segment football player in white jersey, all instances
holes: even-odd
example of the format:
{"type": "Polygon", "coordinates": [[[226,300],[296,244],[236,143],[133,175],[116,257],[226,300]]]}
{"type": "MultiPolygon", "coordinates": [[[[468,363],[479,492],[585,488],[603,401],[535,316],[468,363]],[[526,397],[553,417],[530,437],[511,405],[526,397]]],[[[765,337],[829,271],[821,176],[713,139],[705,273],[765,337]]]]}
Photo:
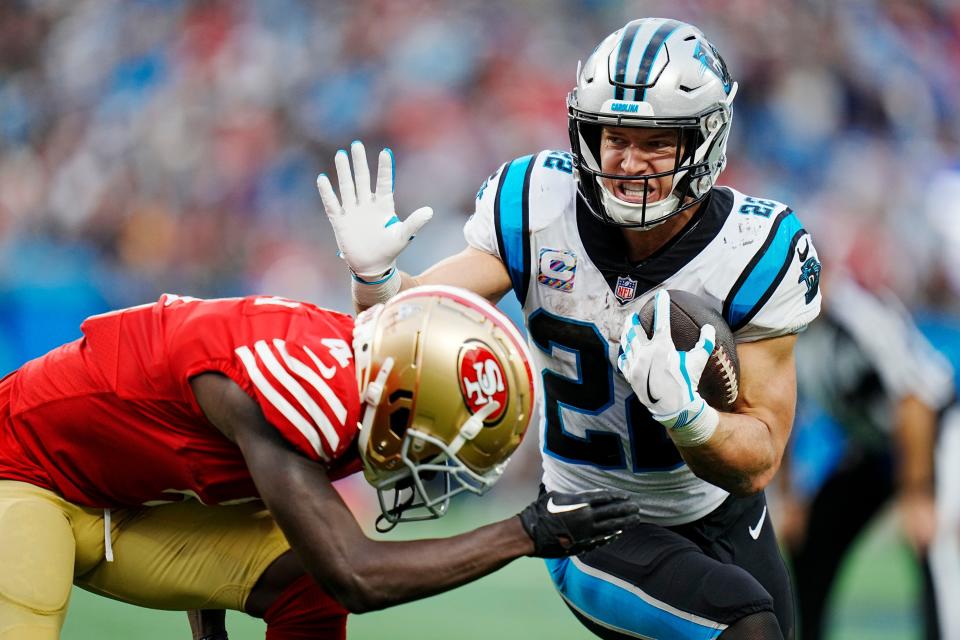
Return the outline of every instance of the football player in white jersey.
{"type": "Polygon", "coordinates": [[[581,66],[567,104],[572,152],[545,151],[509,161],[486,180],[477,195],[475,213],[465,226],[467,248],[415,277],[396,271],[396,257],[433,213],[425,207],[401,221],[393,210],[392,153],[380,153],[376,191],[372,192],[363,144],[352,144],[353,173],[346,150],[336,154],[340,199],[324,174],[317,183],[344,258],[352,270],[355,303],[362,309],[419,282],[460,285],[495,301],[512,289],[523,307],[528,335],[546,389],[541,427],[543,484],[548,491],[608,487],[631,491],[646,522],[603,549],[547,564],[557,589],[581,623],[603,638],[790,638],[793,633],[792,594],[767,511],[763,490],[777,471],[793,420],[796,395],[794,353],[795,336],[819,313],[819,260],[810,238],[788,206],[714,185],[723,168],[736,86],[717,50],[696,27],[674,20],[651,18],[632,21],[607,37],[581,66]],[[707,406],[696,391],[713,331],[704,328],[699,345],[689,353],[678,353],[663,330],[650,339],[634,327],[635,314],[649,298],[658,295],[658,326],[668,326],[668,288],[692,292],[721,312],[737,338],[741,371],[738,400],[730,413],[707,406]]]}

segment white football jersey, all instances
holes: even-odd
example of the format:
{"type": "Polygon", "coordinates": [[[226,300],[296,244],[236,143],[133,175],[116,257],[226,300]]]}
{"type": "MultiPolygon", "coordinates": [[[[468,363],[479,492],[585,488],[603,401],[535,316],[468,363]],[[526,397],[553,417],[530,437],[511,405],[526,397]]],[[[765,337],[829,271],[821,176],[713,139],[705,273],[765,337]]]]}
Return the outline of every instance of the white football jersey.
{"type": "Polygon", "coordinates": [[[809,236],[789,208],[775,201],[749,197],[728,188],[715,188],[683,231],[659,252],[639,264],[629,264],[621,230],[598,222],[579,203],[569,153],[545,151],[509,162],[489,178],[477,194],[476,211],[464,228],[470,246],[499,257],[506,265],[523,311],[534,360],[541,372],[544,394],[541,420],[544,484],[550,490],[575,491],[607,486],[636,494],[645,519],[668,526],[693,521],[712,511],[726,498],[727,492],[694,476],[661,425],[653,420],[616,367],[624,321],[661,288],[685,290],[703,298],[724,316],[739,341],[751,341],[798,332],[817,316],[820,306],[819,281],[820,264],[809,236]]]}

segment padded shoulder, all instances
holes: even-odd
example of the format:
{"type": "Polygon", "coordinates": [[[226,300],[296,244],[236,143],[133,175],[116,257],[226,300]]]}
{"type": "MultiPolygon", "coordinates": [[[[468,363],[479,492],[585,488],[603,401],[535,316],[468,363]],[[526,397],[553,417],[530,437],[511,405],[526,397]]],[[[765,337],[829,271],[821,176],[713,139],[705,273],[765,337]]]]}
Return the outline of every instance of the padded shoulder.
{"type": "Polygon", "coordinates": [[[725,236],[731,244],[742,248],[737,257],[739,272],[724,300],[723,315],[736,334],[739,341],[756,340],[799,332],[819,314],[821,300],[819,285],[821,265],[811,238],[792,209],[777,201],[753,197],[732,190],[734,198],[725,236]]]}
{"type": "Polygon", "coordinates": [[[469,245],[498,257],[507,267],[518,298],[523,305],[529,280],[530,262],[530,234],[548,226],[564,214],[565,210],[576,203],[576,187],[572,172],[572,161],[568,153],[559,151],[544,151],[515,159],[503,165],[483,183],[477,195],[475,212],[465,225],[464,234],[469,245]]]}

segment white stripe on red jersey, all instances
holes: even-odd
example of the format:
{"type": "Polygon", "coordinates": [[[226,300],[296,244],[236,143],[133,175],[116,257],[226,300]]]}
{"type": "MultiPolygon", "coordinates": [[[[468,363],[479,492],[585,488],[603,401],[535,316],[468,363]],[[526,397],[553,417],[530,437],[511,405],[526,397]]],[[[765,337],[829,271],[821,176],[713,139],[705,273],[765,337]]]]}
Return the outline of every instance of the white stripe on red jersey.
{"type": "Polygon", "coordinates": [[[266,341],[262,340],[256,342],[255,347],[256,352],[269,371],[300,404],[312,420],[330,447],[331,452],[336,451],[341,438],[328,417],[305,388],[292,376],[289,370],[285,368],[270,349],[266,341]]]}
{"type": "MultiPolygon", "coordinates": [[[[302,413],[289,403],[285,397],[270,383],[261,371],[257,363],[257,359],[248,346],[242,346],[235,349],[251,380],[267,401],[283,415],[303,436],[316,454],[324,460],[330,460],[322,446],[318,430],[302,413]]],[[[258,341],[255,346],[259,355],[263,358],[263,352],[260,348],[261,343],[266,352],[276,365],[275,369],[280,369],[280,375],[275,371],[265,359],[265,363],[277,379],[284,383],[282,375],[286,376],[306,396],[305,390],[289,376],[276,359],[270,354],[269,349],[264,341],[258,341]]],[[[332,427],[324,415],[323,420],[331,431],[332,427]]],[[[339,443],[339,437],[336,435],[336,442],[339,443]]],[[[317,413],[322,414],[317,407],[317,413]]],[[[284,384],[289,391],[290,387],[284,384]]],[[[296,396],[296,392],[290,392],[296,396]]]]}
{"type": "MultiPolygon", "coordinates": [[[[286,348],[286,342],[281,339],[274,339],[273,343],[287,365],[292,371],[312,386],[321,396],[325,400],[341,426],[345,424],[347,410],[341,401],[325,381],[312,369],[305,363],[290,355],[286,348]]],[[[336,372],[335,368],[327,368],[311,353],[307,347],[303,347],[304,351],[308,353],[322,369],[321,371],[329,371],[329,376],[336,372]]]]}

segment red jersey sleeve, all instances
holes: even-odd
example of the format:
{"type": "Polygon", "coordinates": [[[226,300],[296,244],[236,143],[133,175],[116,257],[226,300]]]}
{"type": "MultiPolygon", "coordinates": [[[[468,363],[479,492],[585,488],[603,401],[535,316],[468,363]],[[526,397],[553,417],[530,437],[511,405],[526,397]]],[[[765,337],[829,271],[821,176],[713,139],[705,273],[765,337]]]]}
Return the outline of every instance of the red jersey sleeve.
{"type": "MultiPolygon", "coordinates": [[[[313,457],[328,460],[334,458],[343,447],[341,435],[346,425],[347,411],[343,401],[328,383],[337,370],[324,364],[320,357],[309,345],[278,338],[270,340],[261,339],[250,345],[241,345],[234,350],[250,383],[256,399],[268,421],[279,429],[286,438],[313,457]]],[[[340,339],[323,338],[324,343],[345,343],[340,339]]]]}
{"type": "Polygon", "coordinates": [[[220,308],[213,308],[219,301],[201,301],[191,321],[182,326],[184,357],[176,358],[186,384],[190,378],[205,371],[218,371],[230,377],[257,402],[267,420],[289,442],[312,459],[330,462],[341,456],[356,435],[359,402],[351,344],[353,318],[308,304],[279,298],[251,297],[223,303],[220,308]]]}

